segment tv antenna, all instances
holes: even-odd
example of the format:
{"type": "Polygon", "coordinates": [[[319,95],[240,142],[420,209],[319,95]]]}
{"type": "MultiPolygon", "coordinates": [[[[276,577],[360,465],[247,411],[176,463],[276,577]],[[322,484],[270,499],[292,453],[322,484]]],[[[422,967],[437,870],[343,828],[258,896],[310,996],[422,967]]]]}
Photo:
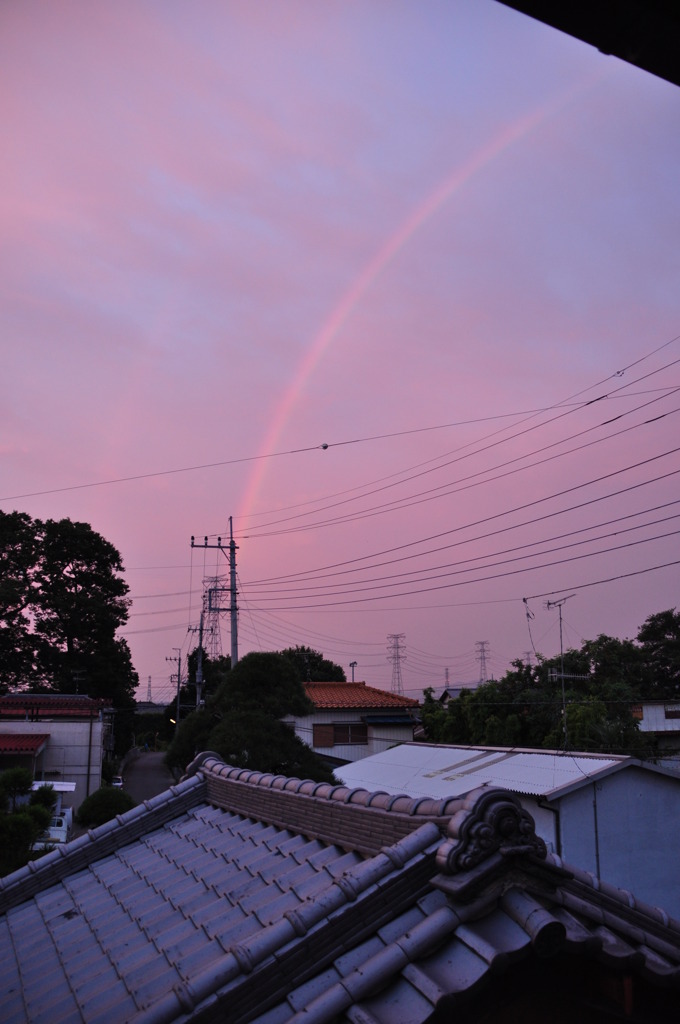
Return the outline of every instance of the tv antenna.
{"type": "Polygon", "coordinates": [[[546,601],[546,607],[548,610],[557,607],[559,614],[560,654],[560,673],[562,697],[562,710],[564,749],[567,750],[567,739],[568,739],[567,726],[564,663],[563,644],[563,628],[562,609],[567,600],[576,595],[573,593],[562,597],[554,601],[546,601]]]}

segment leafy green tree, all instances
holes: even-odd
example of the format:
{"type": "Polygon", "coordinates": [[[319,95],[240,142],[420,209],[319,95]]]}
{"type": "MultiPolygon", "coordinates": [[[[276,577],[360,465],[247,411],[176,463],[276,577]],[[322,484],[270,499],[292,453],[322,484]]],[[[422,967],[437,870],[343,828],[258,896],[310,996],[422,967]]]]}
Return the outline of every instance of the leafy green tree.
{"type": "Polygon", "coordinates": [[[637,640],[640,645],[644,667],[644,696],[651,699],[671,699],[680,697],[680,614],[673,608],[648,616],[638,633],[637,640]]]}
{"type": "Polygon", "coordinates": [[[34,857],[32,846],[49,825],[55,800],[52,786],[46,785],[31,793],[32,775],[28,768],[14,767],[0,773],[0,875],[5,875],[23,866],[34,857]]]}
{"type": "Polygon", "coordinates": [[[135,803],[131,796],[123,790],[108,786],[104,786],[84,799],[78,810],[76,818],[80,825],[87,828],[94,828],[133,808],[135,803]]]}
{"type": "Polygon", "coordinates": [[[49,811],[51,816],[56,804],[56,795],[53,787],[50,783],[45,783],[31,793],[30,802],[31,806],[37,806],[44,807],[49,811]]]}
{"type": "Polygon", "coordinates": [[[31,519],[27,514],[18,512],[4,513],[0,511],[0,682],[6,687],[23,684],[34,669],[33,644],[29,641],[31,626],[29,609],[31,600],[31,569],[34,563],[35,537],[31,519]]]}
{"type": "Polygon", "coordinates": [[[7,769],[0,773],[0,790],[5,808],[9,803],[10,811],[16,811],[20,799],[28,796],[31,791],[33,780],[32,772],[27,768],[16,766],[7,769]]]}
{"type": "Polygon", "coordinates": [[[192,713],[182,722],[168,749],[166,760],[170,768],[181,772],[200,750],[213,750],[231,764],[256,770],[313,779],[317,781],[332,781],[333,775],[322,760],[308,747],[280,719],[288,714],[301,715],[311,712],[312,706],[306,695],[295,665],[282,654],[271,652],[254,652],[245,656],[225,677],[215,694],[207,698],[205,706],[192,713]]]}
{"type": "Polygon", "coordinates": [[[304,682],[317,682],[346,681],[346,676],[342,667],[325,658],[322,654],[306,646],[298,646],[285,649],[280,653],[295,665],[300,679],[304,682]]]}
{"type": "MultiPolygon", "coordinates": [[[[640,689],[645,670],[645,650],[634,642],[600,635],[595,641],[585,641],[581,648],[567,650],[560,658],[546,659],[539,656],[535,665],[517,660],[502,679],[485,684],[450,701],[444,711],[426,694],[422,719],[427,738],[433,741],[471,745],[514,746],[549,749],[569,749],[642,755],[652,753],[633,716],[633,705],[640,700],[640,689]]],[[[665,658],[672,664],[673,621],[665,617],[662,648],[665,658]]]]}
{"type": "Polygon", "coordinates": [[[85,524],[66,519],[41,521],[20,513],[0,513],[0,683],[7,687],[27,687],[34,691],[77,692],[110,699],[116,707],[133,706],[138,677],[134,671],[126,641],[116,636],[117,630],[127,622],[129,602],[121,557],[115,547],[85,524]]]}

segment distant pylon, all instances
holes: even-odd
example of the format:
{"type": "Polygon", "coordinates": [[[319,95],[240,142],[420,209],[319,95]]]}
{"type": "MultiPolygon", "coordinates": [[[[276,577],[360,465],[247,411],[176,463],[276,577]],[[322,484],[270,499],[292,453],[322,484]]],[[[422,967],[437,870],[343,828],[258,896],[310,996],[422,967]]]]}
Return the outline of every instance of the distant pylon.
{"type": "Polygon", "coordinates": [[[388,658],[392,663],[392,674],[391,691],[396,694],[403,695],[403,687],[401,671],[401,661],[406,659],[406,655],[403,653],[402,642],[405,638],[405,633],[391,634],[387,635],[388,643],[388,658]]]}
{"type": "Polygon", "coordinates": [[[222,648],[220,615],[229,610],[221,604],[220,596],[227,591],[227,577],[215,577],[204,580],[203,608],[204,612],[204,630],[207,655],[212,661],[222,656],[222,648]]]}
{"type": "Polygon", "coordinates": [[[152,701],[151,677],[149,674],[148,678],[147,695],[147,702],[151,703],[152,701]]]}
{"type": "Polygon", "coordinates": [[[477,641],[475,645],[477,652],[477,659],[480,663],[480,676],[479,681],[481,685],[487,682],[487,658],[489,646],[489,642],[485,640],[481,641],[477,641]]]}

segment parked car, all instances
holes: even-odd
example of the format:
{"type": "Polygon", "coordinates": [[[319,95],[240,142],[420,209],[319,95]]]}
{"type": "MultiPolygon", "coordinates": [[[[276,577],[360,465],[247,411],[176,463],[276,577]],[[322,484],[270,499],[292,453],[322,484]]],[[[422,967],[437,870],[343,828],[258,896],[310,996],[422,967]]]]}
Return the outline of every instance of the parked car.
{"type": "Polygon", "coordinates": [[[122,789],[124,785],[124,781],[122,776],[116,775],[118,776],[113,776],[111,784],[114,788],[118,788],[122,789]]]}
{"type": "Polygon", "coordinates": [[[52,817],[49,827],[32,846],[33,851],[46,851],[53,848],[57,844],[66,842],[70,840],[73,824],[73,815],[72,808],[66,807],[57,814],[52,817]]]}

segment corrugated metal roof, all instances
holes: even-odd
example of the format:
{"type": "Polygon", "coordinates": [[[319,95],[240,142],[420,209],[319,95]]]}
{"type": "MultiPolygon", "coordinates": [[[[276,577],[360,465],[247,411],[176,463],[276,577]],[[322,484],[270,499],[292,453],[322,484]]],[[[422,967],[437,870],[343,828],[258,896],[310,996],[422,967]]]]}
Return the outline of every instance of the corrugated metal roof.
{"type": "Polygon", "coordinates": [[[401,695],[368,686],[363,682],[306,682],[305,687],[306,693],[317,709],[362,709],[374,708],[378,709],[411,708],[419,707],[419,701],[401,695]]]}
{"type": "Polygon", "coordinates": [[[334,769],[337,776],[348,786],[359,786],[369,790],[382,789],[390,793],[403,793],[410,796],[441,798],[461,795],[482,786],[501,787],[520,794],[551,796],[566,787],[588,782],[592,777],[634,762],[632,758],[615,756],[528,750],[426,744],[413,742],[401,744],[334,769]]]}

